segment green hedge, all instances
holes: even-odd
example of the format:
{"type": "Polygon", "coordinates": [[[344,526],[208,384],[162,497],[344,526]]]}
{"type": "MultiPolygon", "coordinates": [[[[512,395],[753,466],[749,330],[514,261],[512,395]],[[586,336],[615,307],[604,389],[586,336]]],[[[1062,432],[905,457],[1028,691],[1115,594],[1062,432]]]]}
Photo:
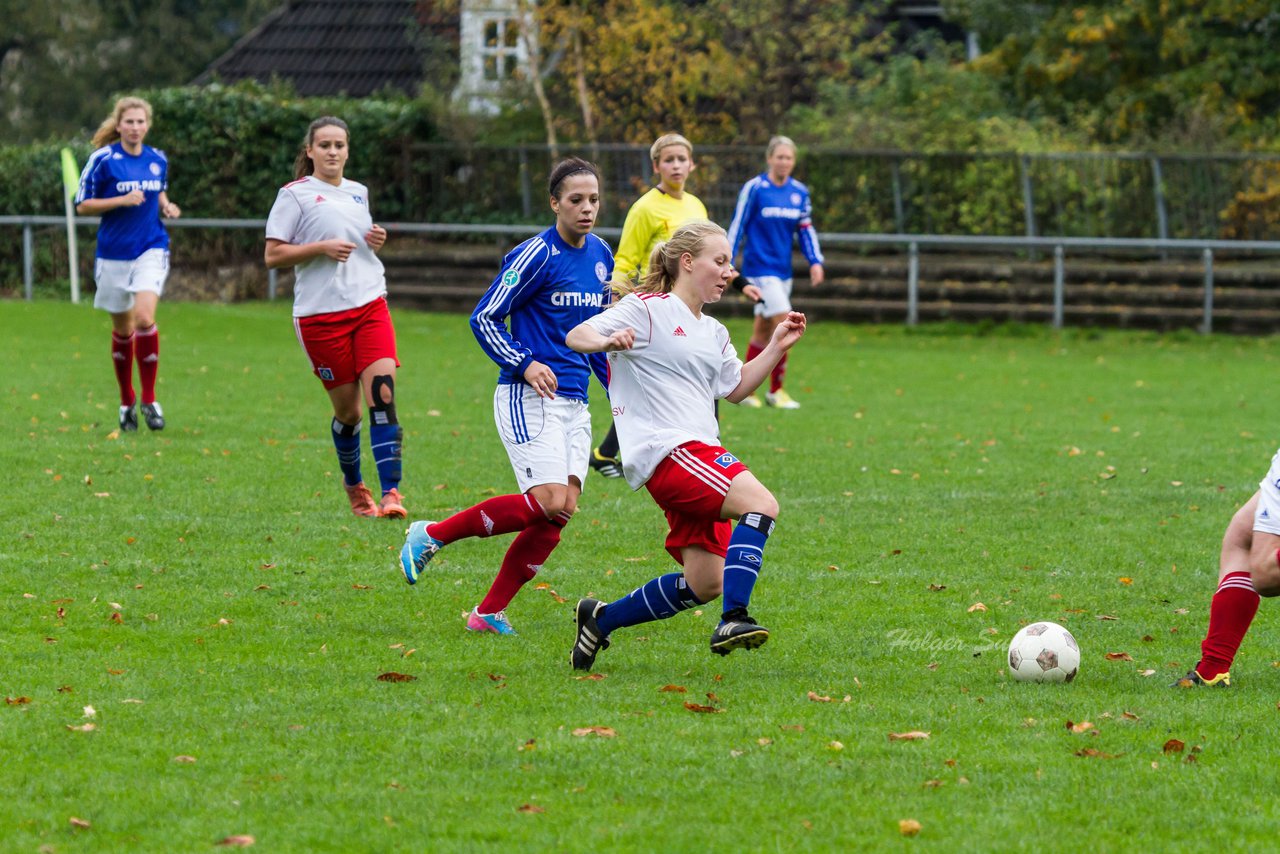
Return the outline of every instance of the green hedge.
{"type": "MultiPolygon", "coordinates": [[[[376,216],[386,220],[409,218],[412,193],[406,178],[413,165],[408,150],[413,141],[438,141],[438,127],[431,103],[389,94],[382,98],[299,98],[284,87],[265,87],[251,81],[234,84],[160,89],[136,93],[151,102],[155,114],[147,143],[166,152],[169,160],[170,195],[188,217],[265,218],[280,186],[293,179],[293,163],[310,120],[322,115],[339,115],[351,128],[352,152],[346,174],[370,187],[376,216]]],[[[82,167],[92,149],[87,139],[18,147],[0,147],[0,215],[63,214],[59,150],[69,145],[82,167]]],[[[35,276],[40,281],[66,276],[65,242],[58,237],[59,229],[40,229],[35,276]]],[[[9,227],[0,243],[0,288],[11,290],[21,287],[21,241],[18,229],[9,227]]],[[[183,234],[184,254],[228,250],[227,237],[193,231],[183,234]]],[[[260,245],[260,236],[245,235],[230,244],[260,245]]],[[[90,256],[85,271],[91,270],[92,248],[86,245],[81,252],[90,256]]]]}

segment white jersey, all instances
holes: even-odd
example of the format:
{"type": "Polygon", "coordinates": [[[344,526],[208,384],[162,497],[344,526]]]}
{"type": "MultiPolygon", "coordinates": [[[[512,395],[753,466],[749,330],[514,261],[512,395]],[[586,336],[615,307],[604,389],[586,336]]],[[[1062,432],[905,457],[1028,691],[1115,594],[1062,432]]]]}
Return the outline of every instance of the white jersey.
{"type": "Polygon", "coordinates": [[[633,489],[640,489],[671,450],[691,440],[718,446],[720,437],[713,402],[730,394],[740,383],[742,367],[725,326],[709,315],[695,316],[682,299],[670,294],[630,294],[605,311],[584,321],[604,336],[628,327],[636,331],[633,349],[608,353],[610,373],[609,392],[626,480],[633,489]]]}
{"type": "Polygon", "coordinates": [[[346,262],[338,262],[323,254],[296,266],[293,316],[302,317],[348,310],[363,306],[386,293],[384,266],[364,240],[373,223],[368,206],[368,191],[364,185],[344,178],[338,187],[311,176],[306,176],[281,188],[267,220],[266,237],[298,246],[339,237],[357,245],[346,262]]]}

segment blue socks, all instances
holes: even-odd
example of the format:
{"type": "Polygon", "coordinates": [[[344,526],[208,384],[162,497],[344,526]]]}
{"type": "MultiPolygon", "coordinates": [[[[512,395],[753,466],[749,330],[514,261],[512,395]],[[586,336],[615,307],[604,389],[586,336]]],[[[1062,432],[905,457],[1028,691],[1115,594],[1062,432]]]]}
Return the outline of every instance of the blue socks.
{"type": "Polygon", "coordinates": [[[360,462],[360,421],[353,425],[346,425],[334,418],[331,427],[333,441],[337,454],[339,465],[347,485],[352,486],[362,482],[360,462]]]}
{"type": "Polygon", "coordinates": [[[385,493],[398,486],[401,479],[401,454],[403,430],[399,424],[379,424],[376,420],[370,423],[370,438],[372,450],[380,481],[382,492],[385,493]]]}
{"type": "Polygon", "coordinates": [[[762,563],[764,546],[775,525],[775,519],[759,513],[746,513],[741,516],[732,533],[726,555],[723,583],[723,612],[727,613],[737,608],[746,609],[762,563]]]}
{"type": "Polygon", "coordinates": [[[703,603],[697,599],[688,587],[683,573],[670,573],[652,579],[626,596],[607,605],[597,620],[600,631],[605,637],[615,629],[668,618],[682,611],[703,603]]]}

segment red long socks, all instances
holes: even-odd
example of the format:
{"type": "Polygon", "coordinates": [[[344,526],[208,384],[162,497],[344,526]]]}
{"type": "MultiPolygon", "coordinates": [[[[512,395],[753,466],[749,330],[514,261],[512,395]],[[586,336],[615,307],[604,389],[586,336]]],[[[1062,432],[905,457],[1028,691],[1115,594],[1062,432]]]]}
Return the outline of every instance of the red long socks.
{"type": "Polygon", "coordinates": [[[1202,658],[1195,669],[1203,679],[1210,680],[1219,674],[1228,671],[1243,639],[1259,608],[1260,598],[1252,585],[1250,572],[1231,572],[1223,578],[1211,601],[1209,627],[1202,645],[1202,658]]]}

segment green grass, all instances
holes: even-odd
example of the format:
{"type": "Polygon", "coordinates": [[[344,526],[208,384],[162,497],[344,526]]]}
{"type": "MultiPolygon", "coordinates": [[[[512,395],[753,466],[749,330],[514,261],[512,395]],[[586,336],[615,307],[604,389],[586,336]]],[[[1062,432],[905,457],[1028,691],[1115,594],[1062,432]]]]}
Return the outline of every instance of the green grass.
{"type": "MultiPolygon", "coordinates": [[[[460,618],[485,591],[509,539],[452,544],[412,590],[394,567],[404,525],[349,516],[328,435],[327,401],[294,342],[287,305],[164,305],[160,396],[171,426],[162,434],[117,435],[106,317],[87,308],[43,302],[0,306],[0,351],[5,361],[0,560],[0,695],[31,702],[0,706],[0,838],[6,851],[199,851],[242,833],[266,851],[625,850],[1133,850],[1269,847],[1278,817],[1269,733],[1280,718],[1280,638],[1265,606],[1223,692],[1174,692],[1166,686],[1197,660],[1223,527],[1263,474],[1277,441],[1271,390],[1280,359],[1277,340],[939,327],[920,331],[815,323],[795,353],[788,386],[805,407],[792,413],[724,407],[723,438],[777,494],[783,509],[752,609],[774,633],[764,649],[717,658],[706,647],[717,609],[619,633],[596,665],[602,681],[579,680],[567,665],[573,601],[589,593],[612,599],[671,566],[661,545],[665,522],[649,497],[593,475],[563,542],[538,579],[555,590],[526,588],[509,609],[519,639],[468,636],[460,618]],[[1004,674],[1003,647],[1021,624],[1041,618],[1065,623],[1083,646],[1081,677],[1067,687],[1014,684],[1004,674]],[[929,731],[928,741],[889,742],[889,732],[929,731]],[[919,837],[900,836],[900,819],[920,821],[919,837]],[[615,738],[572,734],[590,726],[613,728],[615,738]],[[388,670],[418,677],[402,684],[376,680],[388,670]],[[1184,755],[1161,751],[1171,737],[1187,743],[1184,755]],[[1095,729],[1075,735],[1064,724],[1086,719],[1095,729]],[[684,702],[714,705],[720,713],[691,713],[684,702]]],[[[413,518],[435,518],[514,485],[490,418],[494,370],[474,344],[463,317],[397,312],[407,503],[413,518]]]]}

